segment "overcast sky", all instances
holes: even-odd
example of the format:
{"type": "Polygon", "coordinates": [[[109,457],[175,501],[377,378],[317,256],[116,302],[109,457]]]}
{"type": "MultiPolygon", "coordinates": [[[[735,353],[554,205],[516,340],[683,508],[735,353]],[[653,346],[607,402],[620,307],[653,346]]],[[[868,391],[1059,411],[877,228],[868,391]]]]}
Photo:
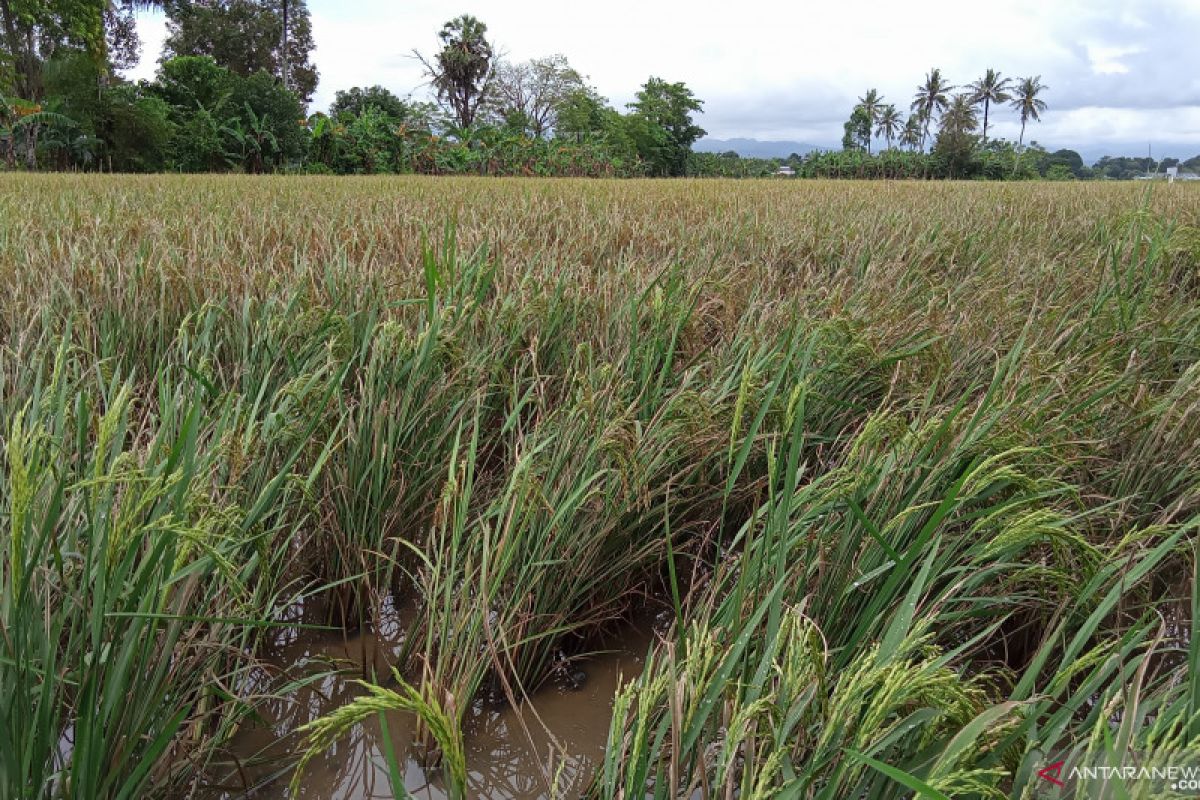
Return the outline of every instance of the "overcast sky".
{"type": "MultiPolygon", "coordinates": [[[[956,84],[968,83],[990,66],[1009,76],[1042,75],[1050,111],[1025,135],[1048,146],[1141,153],[1153,141],[1156,155],[1200,153],[1200,0],[932,0],[782,3],[753,0],[709,5],[678,0],[609,0],[595,4],[558,0],[477,0],[460,5],[422,0],[309,0],[320,80],[313,108],[326,108],[337,89],[380,83],[402,96],[425,94],[419,67],[409,55],[412,49],[435,50],[436,33],[447,19],[466,11],[486,22],[492,39],[513,61],[560,52],[619,108],[650,75],[687,83],[706,106],[699,123],[713,136],[802,141],[825,146],[837,145],[854,100],[872,86],[905,111],[926,70],[937,65],[956,84]]],[[[143,14],[139,21],[144,56],[131,77],[153,77],[166,28],[160,15],[143,14]]],[[[1016,139],[1019,126],[1011,110],[996,113],[995,135],[1016,139]]]]}

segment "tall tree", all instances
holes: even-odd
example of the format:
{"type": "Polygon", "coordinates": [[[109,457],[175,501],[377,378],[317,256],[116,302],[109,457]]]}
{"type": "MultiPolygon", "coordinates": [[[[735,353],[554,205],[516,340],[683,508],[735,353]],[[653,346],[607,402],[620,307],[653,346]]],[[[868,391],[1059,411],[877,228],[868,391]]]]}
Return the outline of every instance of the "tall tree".
{"type": "Polygon", "coordinates": [[[899,135],[903,128],[903,123],[899,112],[893,104],[887,104],[880,110],[876,125],[875,134],[884,138],[887,145],[887,149],[891,150],[893,140],[899,135]]]}
{"type": "Polygon", "coordinates": [[[336,92],[334,101],[329,110],[329,116],[334,119],[346,114],[355,117],[361,116],[369,109],[375,109],[389,119],[402,120],[409,116],[411,108],[406,102],[384,87],[377,85],[369,87],[353,87],[347,90],[340,90],[336,92]]]}
{"type": "Polygon", "coordinates": [[[970,94],[961,93],[953,96],[941,120],[940,133],[948,132],[957,135],[973,134],[978,126],[978,119],[975,109],[974,97],[970,94]]]}
{"type": "Polygon", "coordinates": [[[982,103],[984,112],[983,117],[982,140],[986,143],[989,124],[989,113],[991,104],[1002,104],[1010,100],[1011,96],[1008,92],[1011,81],[1004,77],[996,70],[989,68],[983,77],[970,84],[967,88],[972,92],[972,102],[976,104],[982,103]]]}
{"type": "Polygon", "coordinates": [[[632,162],[638,158],[638,151],[632,135],[632,127],[627,118],[623,116],[592,88],[586,86],[569,94],[560,105],[554,130],[555,137],[569,139],[579,143],[589,140],[602,142],[606,150],[614,157],[626,162],[632,162]]]}
{"type": "Polygon", "coordinates": [[[858,102],[865,115],[867,123],[867,128],[866,145],[868,154],[871,154],[871,131],[873,127],[878,120],[882,105],[882,98],[879,94],[876,89],[870,89],[858,102]]]}
{"type": "Polygon", "coordinates": [[[69,120],[57,119],[58,115],[48,113],[43,111],[41,106],[19,98],[7,97],[0,92],[0,152],[6,165],[11,168],[15,165],[18,152],[21,154],[27,168],[33,170],[37,165],[36,154],[38,138],[44,122],[69,122],[69,120]]]}
{"type": "Polygon", "coordinates": [[[637,93],[635,101],[628,106],[633,110],[633,124],[641,129],[634,135],[635,141],[640,141],[639,152],[650,164],[656,175],[680,176],[685,174],[688,156],[695,141],[706,133],[703,129],[694,124],[693,114],[702,112],[703,104],[683,82],[670,83],[657,77],[651,77],[637,93]]]}
{"type": "Polygon", "coordinates": [[[163,62],[177,56],[211,56],[217,64],[244,78],[262,70],[277,78],[302,98],[305,103],[309,102],[318,83],[318,73],[310,58],[315,45],[312,36],[310,15],[304,0],[288,0],[285,7],[279,0],[208,0],[202,3],[188,0],[170,0],[166,6],[168,35],[164,45],[163,62]],[[283,16],[286,6],[288,19],[286,37],[283,16]]]}
{"type": "Polygon", "coordinates": [[[105,30],[105,46],[107,53],[107,60],[114,69],[128,69],[137,65],[140,55],[140,41],[137,33],[134,6],[110,1],[104,13],[103,22],[105,30]]]}
{"type": "Polygon", "coordinates": [[[290,0],[281,0],[281,33],[280,56],[280,74],[282,83],[285,88],[290,88],[289,77],[289,57],[288,50],[290,26],[290,0]]]}
{"type": "MultiPolygon", "coordinates": [[[[112,69],[130,66],[137,59],[137,39],[133,16],[134,9],[157,5],[157,0],[0,0],[0,95],[7,94],[22,101],[22,107],[35,109],[22,117],[24,160],[30,168],[36,164],[35,142],[44,117],[38,110],[45,99],[45,79],[47,67],[53,59],[83,57],[93,66],[88,74],[92,96],[99,96],[112,69]]],[[[8,136],[6,146],[10,157],[15,136],[8,136]]]]}
{"type": "Polygon", "coordinates": [[[940,128],[934,150],[935,154],[945,166],[949,177],[962,177],[966,174],[975,151],[977,137],[973,136],[978,124],[973,95],[968,92],[954,95],[941,119],[940,128]]]}
{"type": "Polygon", "coordinates": [[[900,144],[914,152],[919,146],[921,141],[922,127],[922,120],[919,114],[913,113],[908,116],[905,120],[904,125],[899,137],[900,144]]]}
{"type": "Polygon", "coordinates": [[[4,34],[0,44],[0,62],[11,64],[11,86],[0,85],[0,92],[7,90],[16,96],[34,102],[42,100],[42,68],[46,61],[62,50],[84,51],[101,65],[106,61],[105,16],[111,6],[109,0],[0,0],[0,30],[4,34]]]}
{"type": "Polygon", "coordinates": [[[949,103],[948,93],[954,88],[943,77],[940,69],[934,67],[927,75],[923,84],[918,87],[910,109],[918,113],[922,121],[921,149],[923,150],[928,136],[930,123],[934,120],[935,115],[940,115],[947,107],[949,103]]]}
{"type": "Polygon", "coordinates": [[[1021,122],[1021,131],[1018,146],[1023,146],[1023,138],[1028,120],[1040,121],[1040,116],[1047,108],[1047,104],[1039,98],[1041,92],[1048,90],[1047,86],[1041,83],[1041,75],[1019,79],[1014,89],[1011,106],[1018,111],[1021,122]]]}
{"type": "Polygon", "coordinates": [[[584,87],[569,94],[563,101],[558,111],[558,117],[555,132],[556,137],[568,138],[579,142],[590,136],[601,135],[612,123],[614,117],[620,117],[619,113],[609,105],[606,99],[600,96],[591,87],[584,87]]]}
{"type": "Polygon", "coordinates": [[[438,35],[443,47],[431,58],[426,58],[418,52],[414,53],[422,64],[439,100],[454,118],[459,129],[469,129],[474,123],[481,107],[487,97],[494,76],[495,56],[493,45],[486,37],[487,26],[475,17],[464,14],[446,23],[438,35]]]}
{"type": "Polygon", "coordinates": [[[522,128],[535,137],[542,138],[555,128],[559,110],[573,93],[587,87],[582,75],[570,66],[565,56],[554,55],[515,64],[504,61],[498,62],[488,104],[492,111],[500,120],[511,124],[514,120],[519,121],[522,128]]]}
{"type": "Polygon", "coordinates": [[[871,132],[871,121],[862,105],[857,103],[852,110],[851,116],[843,125],[844,133],[842,141],[842,149],[848,151],[865,151],[869,143],[871,132]]]}

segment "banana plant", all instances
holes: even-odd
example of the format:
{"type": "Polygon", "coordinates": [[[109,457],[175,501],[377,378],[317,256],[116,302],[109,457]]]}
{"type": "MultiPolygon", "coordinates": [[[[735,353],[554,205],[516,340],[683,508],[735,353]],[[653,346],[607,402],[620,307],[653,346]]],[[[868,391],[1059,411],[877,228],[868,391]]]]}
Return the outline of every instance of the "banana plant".
{"type": "Polygon", "coordinates": [[[236,118],[232,124],[223,127],[223,131],[233,139],[240,149],[241,158],[248,171],[257,174],[264,172],[266,160],[278,147],[278,139],[267,125],[266,117],[256,114],[250,106],[245,104],[246,119],[236,118]]]}
{"type": "Polygon", "coordinates": [[[0,94],[0,147],[3,151],[6,165],[10,168],[14,167],[17,154],[17,142],[21,142],[27,169],[36,168],[36,152],[38,136],[43,125],[73,124],[72,120],[60,114],[44,111],[40,105],[27,100],[0,94]]]}

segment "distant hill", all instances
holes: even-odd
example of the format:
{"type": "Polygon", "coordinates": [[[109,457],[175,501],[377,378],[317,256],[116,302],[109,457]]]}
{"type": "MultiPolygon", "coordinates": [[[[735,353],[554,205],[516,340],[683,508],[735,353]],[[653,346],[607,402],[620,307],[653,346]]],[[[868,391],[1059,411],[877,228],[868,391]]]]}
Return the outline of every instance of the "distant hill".
{"type": "Polygon", "coordinates": [[[744,157],[771,158],[785,158],[794,152],[802,155],[817,149],[825,149],[813,144],[794,141],[770,141],[745,138],[719,139],[704,137],[697,141],[693,149],[697,151],[721,153],[732,150],[744,157]]]}

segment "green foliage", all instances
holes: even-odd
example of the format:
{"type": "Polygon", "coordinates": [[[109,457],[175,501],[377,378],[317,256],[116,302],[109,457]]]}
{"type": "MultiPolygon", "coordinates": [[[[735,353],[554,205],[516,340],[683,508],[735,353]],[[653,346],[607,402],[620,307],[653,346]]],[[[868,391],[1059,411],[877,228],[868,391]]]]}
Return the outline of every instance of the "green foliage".
{"type": "MultiPolygon", "coordinates": [[[[0,685],[0,797],[174,797],[241,785],[238,734],[275,706],[300,706],[295,676],[259,678],[280,629],[297,631],[285,610],[312,601],[339,630],[372,628],[382,607],[403,607],[401,643],[352,695],[291,720],[308,738],[269,767],[278,781],[393,708],[417,715],[413,737],[383,736],[396,795],[411,757],[446,774],[446,792],[477,797],[476,708],[519,703],[553,678],[559,657],[580,662],[647,604],[661,614],[641,675],[618,692],[603,759],[571,794],[595,797],[1021,797],[1051,756],[1119,761],[1127,752],[1197,754],[1200,586],[1194,568],[1200,509],[1200,331],[1195,270],[1200,214],[1194,194],[1109,184],[1069,191],[1050,185],[792,183],[390,180],[334,181],[242,176],[146,178],[0,175],[0,254],[13,288],[0,303],[0,431],[0,685]],[[459,210],[459,223],[433,242],[426,221],[459,210]]],[[[466,131],[436,156],[502,158],[507,138],[490,129],[466,131]]],[[[926,153],[816,155],[811,165],[929,165],[926,153]]],[[[982,151],[1002,160],[1017,149],[993,141],[982,151]]]]}
{"type": "MultiPolygon", "coordinates": [[[[166,4],[168,36],[163,45],[164,60],[185,56],[207,56],[236,76],[249,78],[260,71],[281,79],[284,59],[282,48],[283,21],[281,4],[278,0],[217,0],[201,3],[184,0],[168,0],[166,4]]],[[[318,82],[318,73],[310,58],[314,45],[309,14],[305,0],[288,0],[287,85],[297,92],[305,104],[310,100],[318,82]]]]}
{"type": "Polygon", "coordinates": [[[981,147],[976,156],[977,170],[980,177],[992,180],[1029,180],[1039,178],[1039,173],[1036,166],[1036,154],[1041,150],[1033,146],[1021,149],[1011,142],[993,139],[981,147]]]}
{"type": "Polygon", "coordinates": [[[1029,149],[1023,153],[1018,151],[1015,144],[1001,140],[992,140],[982,146],[974,135],[949,129],[940,133],[934,151],[928,154],[890,148],[874,155],[868,155],[861,146],[848,151],[815,152],[791,162],[798,176],[810,178],[920,179],[937,178],[979,178],[991,180],[1026,180],[1042,177],[1037,168],[1039,150],[1029,149]]]}
{"type": "Polygon", "coordinates": [[[236,166],[250,172],[273,170],[299,163],[305,155],[309,137],[300,99],[264,71],[242,77],[219,65],[209,56],[181,56],[164,62],[157,80],[147,88],[168,105],[175,128],[170,147],[172,169],[188,172],[223,170],[236,166]]]}
{"type": "Polygon", "coordinates": [[[946,176],[952,178],[966,177],[974,172],[974,163],[979,140],[974,133],[977,123],[971,97],[961,94],[954,96],[942,118],[940,129],[934,147],[933,154],[935,161],[946,176]]]}
{"type": "Polygon", "coordinates": [[[899,143],[910,151],[915,151],[921,146],[922,126],[923,121],[919,115],[915,114],[911,114],[905,118],[903,128],[899,135],[899,143]]]}
{"type": "Polygon", "coordinates": [[[1014,85],[1011,96],[1010,105],[1017,110],[1021,124],[1021,132],[1018,144],[1022,143],[1028,121],[1040,121],[1041,114],[1046,110],[1047,106],[1046,102],[1040,98],[1040,94],[1048,89],[1041,81],[1041,75],[1019,79],[1014,85]]]}
{"type": "Polygon", "coordinates": [[[411,171],[411,159],[422,140],[428,140],[430,134],[427,128],[416,127],[411,128],[369,105],[361,115],[342,114],[337,120],[318,116],[311,119],[309,124],[312,135],[309,145],[309,161],[323,163],[332,171],[341,174],[366,174],[411,171]]]}
{"type": "Polygon", "coordinates": [[[207,109],[202,108],[187,116],[177,125],[171,145],[171,164],[173,169],[182,172],[214,172],[227,170],[233,164],[233,158],[227,147],[227,133],[222,120],[207,109]]]}
{"type": "Polygon", "coordinates": [[[573,94],[588,89],[583,77],[571,67],[565,56],[557,55],[544,58],[538,58],[522,63],[498,62],[491,84],[487,103],[492,119],[513,131],[523,133],[535,138],[542,138],[557,129],[560,110],[573,94]]]}
{"type": "Polygon", "coordinates": [[[923,83],[917,87],[910,108],[919,121],[921,132],[919,147],[923,150],[929,135],[930,127],[949,105],[949,94],[954,88],[946,79],[937,67],[928,72],[923,83]]]}
{"type": "Polygon", "coordinates": [[[872,129],[872,120],[865,108],[861,104],[855,106],[850,117],[843,125],[844,132],[842,140],[842,149],[849,152],[860,151],[867,151],[870,141],[872,129]]]}
{"type": "Polygon", "coordinates": [[[634,111],[628,118],[628,133],[640,157],[648,166],[650,174],[660,176],[680,176],[686,173],[687,158],[695,141],[706,133],[703,129],[694,124],[692,114],[702,111],[703,104],[683,82],[670,83],[652,76],[637,94],[634,102],[629,107],[634,111]]]}
{"type": "MultiPolygon", "coordinates": [[[[464,126],[443,120],[430,108],[404,103],[378,87],[340,92],[329,116],[315,115],[307,122],[310,135],[306,169],[339,173],[417,172],[439,174],[618,176],[641,174],[648,169],[647,152],[661,158],[672,148],[671,132],[640,113],[622,116],[591,90],[560,56],[519,65],[500,65],[495,92],[483,96],[494,124],[476,123],[464,126]],[[542,136],[553,129],[554,138],[542,136]]],[[[455,31],[477,31],[471,20],[462,21],[449,35],[454,42],[455,31]]],[[[690,144],[676,146],[672,152],[690,154],[690,144]]],[[[477,99],[474,89],[461,96],[477,99]]]]}
{"type": "Polygon", "coordinates": [[[809,178],[924,178],[937,177],[932,157],[923,153],[890,149],[874,155],[868,155],[863,147],[849,150],[814,152],[804,157],[796,166],[797,176],[809,178]]]}
{"type": "Polygon", "coordinates": [[[872,148],[872,133],[881,115],[883,108],[882,98],[876,89],[870,89],[859,101],[857,108],[862,110],[862,121],[857,124],[865,125],[865,135],[861,140],[865,145],[867,152],[870,153],[872,148]]]}
{"type": "Polygon", "coordinates": [[[347,90],[339,90],[335,95],[335,99],[329,110],[329,116],[336,119],[344,115],[355,117],[362,116],[368,109],[372,109],[388,119],[399,122],[409,119],[414,113],[413,107],[382,86],[377,85],[369,87],[353,87],[347,90]]]}
{"type": "Polygon", "coordinates": [[[562,100],[558,113],[558,122],[555,131],[558,136],[580,140],[587,137],[602,136],[618,127],[619,113],[610,107],[606,100],[589,87],[582,87],[571,92],[562,100]]]}
{"type": "Polygon", "coordinates": [[[453,136],[433,134],[425,125],[398,123],[369,108],[361,117],[344,114],[337,120],[316,114],[307,122],[310,135],[306,169],[344,174],[365,174],[386,172],[440,174],[601,176],[617,177],[638,174],[642,168],[636,156],[625,157],[612,151],[601,137],[529,139],[521,129],[474,126],[453,136]]]}
{"type": "Polygon", "coordinates": [[[106,89],[103,95],[107,105],[105,117],[97,134],[106,147],[101,156],[107,160],[107,170],[120,172],[162,172],[170,166],[170,144],[175,131],[170,119],[170,109],[167,104],[144,89],[127,84],[118,84],[106,89]]]}
{"type": "Polygon", "coordinates": [[[887,149],[891,149],[893,141],[899,138],[904,129],[905,123],[901,118],[900,113],[893,104],[889,104],[881,108],[876,120],[875,136],[884,138],[887,149]]]}
{"type": "Polygon", "coordinates": [[[233,74],[227,69],[219,65],[210,56],[179,56],[164,61],[151,88],[181,116],[202,108],[212,110],[225,102],[235,82],[233,74]]]}
{"type": "Polygon", "coordinates": [[[630,166],[639,161],[639,153],[633,137],[633,130],[638,124],[623,116],[590,88],[585,87],[567,94],[559,109],[555,133],[557,138],[576,142],[580,144],[588,143],[609,153],[615,164],[630,166]]]}
{"type": "Polygon", "coordinates": [[[980,178],[999,180],[1045,177],[1062,180],[1065,170],[1076,179],[1093,177],[1077,153],[1065,149],[1049,155],[1035,143],[1022,149],[1026,122],[1039,119],[1048,106],[1039,96],[1046,88],[1037,77],[1014,82],[992,68],[958,94],[939,69],[932,69],[916,91],[908,118],[903,121],[896,107],[886,104],[874,88],[858,100],[843,128],[842,157],[826,155],[811,157],[807,166],[801,165],[796,172],[805,176],[871,177],[980,178]],[[1016,147],[1006,142],[989,141],[987,135],[992,107],[1008,103],[1018,110],[1022,124],[1021,139],[1016,147]],[[936,134],[929,158],[913,158],[891,154],[895,142],[912,153],[924,151],[931,127],[936,124],[936,134]],[[873,135],[885,139],[886,151],[878,162],[871,159],[873,135]],[[978,111],[982,110],[982,136],[976,136],[980,122],[978,111]]]}
{"type": "Polygon", "coordinates": [[[1002,77],[1001,73],[989,67],[983,77],[965,87],[970,91],[971,103],[976,104],[983,103],[982,140],[986,143],[989,124],[989,116],[992,105],[1002,105],[1011,99],[1009,92],[1012,83],[1011,79],[1002,77]]]}
{"type": "Polygon", "coordinates": [[[45,71],[46,88],[51,99],[48,105],[51,110],[69,119],[69,123],[51,127],[38,143],[47,161],[62,168],[73,166],[123,172],[144,172],[161,171],[167,167],[173,127],[170,108],[165,102],[142,87],[119,82],[102,83],[100,73],[92,59],[81,53],[69,53],[50,60],[45,71]]]}
{"type": "Polygon", "coordinates": [[[0,94],[11,93],[37,102],[44,98],[44,87],[41,74],[42,66],[53,56],[65,50],[83,51],[98,65],[105,65],[105,33],[104,16],[109,3],[105,0],[5,0],[0,7],[0,64],[9,65],[10,69],[0,71],[0,94]]]}
{"type": "Polygon", "coordinates": [[[384,88],[376,86],[365,89],[358,87],[337,94],[329,116],[315,114],[307,123],[311,133],[307,159],[309,168],[318,164],[332,172],[343,174],[367,174],[385,172],[409,172],[415,169],[414,159],[425,143],[432,141],[432,132],[436,110],[427,104],[416,104],[403,101],[384,88]]]}
{"type": "Polygon", "coordinates": [[[783,161],[779,159],[755,158],[743,158],[734,152],[720,154],[701,152],[694,152],[689,155],[686,175],[698,177],[722,177],[733,178],[766,177],[775,174],[783,161]]]}
{"type": "MultiPolygon", "coordinates": [[[[439,34],[441,50],[423,62],[442,107],[399,97],[380,85],[339,90],[328,114],[305,115],[304,106],[317,81],[309,59],[314,41],[305,2],[288,0],[288,59],[281,53],[282,4],[265,0],[115,4],[93,0],[11,0],[1,9],[16,26],[0,38],[0,160],[6,168],[127,171],[244,172],[300,171],[341,174],[407,173],[505,175],[765,177],[777,173],[781,160],[721,157],[691,151],[703,131],[693,120],[704,104],[683,84],[650,77],[624,115],[609,105],[560,54],[515,64],[498,59],[485,24],[468,14],[447,22],[439,34]],[[135,86],[112,74],[137,47],[132,11],[145,5],[166,8],[171,33],[156,80],[135,86]],[[280,84],[285,63],[291,92],[280,84]]],[[[907,119],[873,89],[863,93],[843,127],[842,155],[822,153],[787,160],[800,177],[887,178],[981,178],[989,180],[1135,178],[1171,165],[1200,170],[1200,156],[1186,161],[1106,157],[1089,169],[1075,150],[1046,151],[1034,142],[1024,147],[1025,128],[1047,110],[1040,76],[1014,81],[991,69],[958,94],[940,70],[932,69],[917,90],[907,119]],[[990,115],[1007,102],[1023,123],[1017,146],[988,139],[990,115]],[[875,140],[882,140],[882,152],[873,156],[875,140]]]]}
{"type": "MultiPolygon", "coordinates": [[[[5,409],[6,471],[0,497],[11,524],[6,526],[0,596],[0,618],[6,631],[0,675],[8,690],[0,700],[0,795],[7,797],[138,797],[161,792],[168,776],[156,766],[181,742],[198,740],[200,728],[185,729],[185,720],[197,722],[219,741],[230,736],[240,711],[218,684],[236,678],[241,648],[253,647],[258,635],[253,627],[204,632],[191,621],[200,615],[235,620],[258,604],[278,602],[280,559],[245,538],[249,528],[270,532],[227,495],[219,499],[209,494],[215,452],[200,443],[229,433],[235,417],[216,410],[201,423],[201,397],[188,397],[186,385],[164,379],[155,429],[139,446],[132,443],[137,419],[132,381],[113,375],[110,380],[83,369],[65,337],[52,358],[52,367],[28,379],[23,407],[5,409]]],[[[249,481],[249,505],[288,503],[282,483],[249,481]]]]}
{"type": "Polygon", "coordinates": [[[297,163],[303,158],[307,142],[307,133],[302,103],[296,94],[284,88],[268,73],[260,71],[240,80],[235,80],[228,96],[228,108],[236,113],[231,124],[236,126],[240,120],[246,131],[257,129],[259,139],[269,138],[271,146],[263,151],[255,171],[273,170],[297,163]]]}
{"type": "Polygon", "coordinates": [[[1067,164],[1057,163],[1050,166],[1045,172],[1044,177],[1048,180],[1060,181],[1067,180],[1075,180],[1075,175],[1067,164]]]}
{"type": "MultiPolygon", "coordinates": [[[[1122,180],[1127,180],[1142,176],[1159,172],[1161,166],[1159,162],[1148,156],[1140,157],[1121,157],[1103,156],[1093,167],[1094,173],[1099,177],[1122,180]]],[[[1182,162],[1185,168],[1200,169],[1200,155],[1188,161],[1182,162]]]]}
{"type": "Polygon", "coordinates": [[[97,89],[102,73],[95,61],[84,53],[67,51],[49,61],[44,67],[42,80],[51,100],[44,105],[48,108],[70,117],[77,123],[94,130],[94,120],[100,116],[103,101],[97,89]]]}
{"type": "Polygon", "coordinates": [[[1037,166],[1038,172],[1049,177],[1050,170],[1054,170],[1056,175],[1062,175],[1064,172],[1074,178],[1084,178],[1090,176],[1090,170],[1086,167],[1082,158],[1077,152],[1067,149],[1061,149],[1051,153],[1042,153],[1038,159],[1037,166]]]}
{"type": "Polygon", "coordinates": [[[418,55],[439,98],[460,128],[469,128],[475,123],[477,114],[488,97],[495,66],[493,44],[486,38],[487,26],[475,17],[465,14],[447,22],[437,36],[443,46],[430,60],[418,55]]]}

